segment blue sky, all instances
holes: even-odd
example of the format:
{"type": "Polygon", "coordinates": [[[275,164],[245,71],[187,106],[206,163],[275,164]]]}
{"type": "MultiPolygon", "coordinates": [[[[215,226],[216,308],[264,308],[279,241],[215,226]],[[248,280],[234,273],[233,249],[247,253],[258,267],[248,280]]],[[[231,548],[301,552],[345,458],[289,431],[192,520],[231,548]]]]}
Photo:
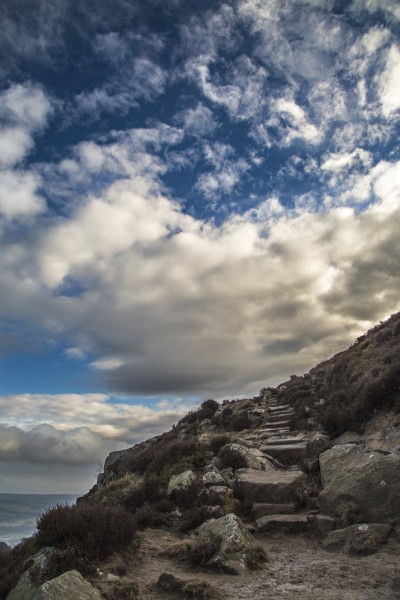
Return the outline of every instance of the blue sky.
{"type": "Polygon", "coordinates": [[[260,388],[304,371],[350,343],[373,324],[399,310],[399,223],[400,6],[395,0],[238,0],[227,2],[92,0],[4,0],[0,11],[0,288],[0,491],[85,491],[106,454],[164,430],[201,399],[255,395],[260,388]]]}

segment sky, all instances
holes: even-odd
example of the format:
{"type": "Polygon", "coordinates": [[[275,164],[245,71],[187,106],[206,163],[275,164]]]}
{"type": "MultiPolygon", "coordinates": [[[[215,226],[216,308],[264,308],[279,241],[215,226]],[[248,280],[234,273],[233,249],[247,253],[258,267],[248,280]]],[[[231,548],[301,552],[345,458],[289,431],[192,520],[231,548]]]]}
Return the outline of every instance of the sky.
{"type": "Polygon", "coordinates": [[[93,483],[106,455],[166,430],[202,399],[253,396],[264,386],[278,384],[293,374],[300,374],[348,345],[371,326],[400,310],[400,124],[400,3],[394,0],[29,0],[1,0],[0,19],[0,492],[85,493],[93,483]]]}

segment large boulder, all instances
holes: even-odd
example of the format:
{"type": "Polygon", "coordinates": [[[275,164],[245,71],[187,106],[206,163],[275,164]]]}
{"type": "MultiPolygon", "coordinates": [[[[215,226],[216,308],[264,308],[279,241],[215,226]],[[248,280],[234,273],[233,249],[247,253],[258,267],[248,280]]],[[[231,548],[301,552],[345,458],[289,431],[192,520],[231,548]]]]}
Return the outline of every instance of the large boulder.
{"type": "Polygon", "coordinates": [[[33,600],[100,600],[103,598],[99,591],[95,588],[82,577],[78,571],[73,570],[65,573],[41,585],[33,597],[33,600]]]}
{"type": "Polygon", "coordinates": [[[346,506],[356,507],[360,517],[367,521],[385,523],[392,523],[400,518],[400,454],[385,454],[368,450],[353,443],[336,446],[320,455],[321,478],[323,489],[319,496],[319,504],[322,511],[333,516],[340,516],[346,510],[346,506]]]}
{"type": "Polygon", "coordinates": [[[171,477],[168,486],[167,494],[170,496],[176,491],[188,488],[196,479],[196,475],[190,469],[185,471],[171,477]]]}
{"type": "Polygon", "coordinates": [[[24,571],[21,576],[15,588],[10,591],[6,600],[32,600],[39,586],[38,582],[45,572],[48,558],[53,549],[45,547],[47,548],[43,548],[24,562],[23,567],[24,571]]]}
{"type": "Polygon", "coordinates": [[[5,600],[32,600],[38,588],[38,584],[32,581],[30,577],[28,572],[24,572],[21,576],[15,588],[10,591],[5,600]]]}
{"type": "Polygon", "coordinates": [[[257,548],[257,544],[242,522],[235,514],[230,513],[218,519],[211,519],[202,524],[195,534],[199,541],[205,540],[210,536],[218,536],[221,540],[219,548],[207,563],[209,565],[215,565],[233,574],[241,574],[247,572],[247,563],[250,553],[257,548]]]}
{"type": "Polygon", "coordinates": [[[375,552],[384,542],[388,536],[391,530],[391,526],[386,524],[376,523],[364,524],[353,525],[344,529],[336,530],[329,533],[327,537],[323,542],[323,546],[326,550],[333,551],[341,551],[350,554],[370,554],[375,552]]]}
{"type": "Polygon", "coordinates": [[[244,500],[250,503],[289,503],[300,498],[306,483],[306,477],[304,473],[300,471],[261,471],[253,469],[239,469],[236,475],[235,490],[244,500]]]}

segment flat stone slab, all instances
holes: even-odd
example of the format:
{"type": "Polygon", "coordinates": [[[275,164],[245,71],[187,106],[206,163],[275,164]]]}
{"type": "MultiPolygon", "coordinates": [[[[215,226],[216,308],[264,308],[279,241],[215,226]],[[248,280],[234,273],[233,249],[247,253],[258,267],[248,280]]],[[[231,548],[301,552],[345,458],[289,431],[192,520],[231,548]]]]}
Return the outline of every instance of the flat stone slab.
{"type": "Polygon", "coordinates": [[[293,503],[254,503],[251,511],[251,515],[252,520],[256,521],[261,518],[267,516],[281,514],[293,514],[296,509],[296,505],[293,503]]]}
{"type": "Polygon", "coordinates": [[[272,414],[268,415],[268,421],[272,423],[277,422],[288,419],[289,420],[293,419],[294,415],[293,413],[279,413],[277,414],[272,414]]]}
{"type": "Polygon", "coordinates": [[[307,448],[306,444],[300,443],[295,444],[279,445],[266,444],[260,447],[260,450],[265,454],[278,459],[283,463],[286,464],[295,462],[304,458],[306,454],[307,448]]]}
{"type": "Polygon", "coordinates": [[[269,443],[268,445],[277,446],[296,445],[304,441],[305,440],[304,436],[288,437],[290,436],[284,437],[276,437],[272,436],[268,439],[269,443]]]}
{"type": "Polygon", "coordinates": [[[306,475],[301,471],[260,471],[253,469],[238,469],[236,476],[236,480],[235,484],[236,492],[246,500],[253,503],[284,503],[291,502],[296,499],[296,493],[300,492],[304,487],[306,483],[306,475]]]}
{"type": "Polygon", "coordinates": [[[266,423],[269,427],[273,426],[278,428],[283,427],[287,427],[291,423],[292,419],[288,419],[280,421],[270,421],[270,419],[269,417],[266,421],[266,423]]]}
{"type": "Polygon", "coordinates": [[[263,533],[272,532],[278,532],[303,533],[310,530],[312,527],[312,520],[308,519],[306,514],[291,514],[287,515],[277,514],[262,517],[256,521],[256,525],[259,532],[263,533]]]}

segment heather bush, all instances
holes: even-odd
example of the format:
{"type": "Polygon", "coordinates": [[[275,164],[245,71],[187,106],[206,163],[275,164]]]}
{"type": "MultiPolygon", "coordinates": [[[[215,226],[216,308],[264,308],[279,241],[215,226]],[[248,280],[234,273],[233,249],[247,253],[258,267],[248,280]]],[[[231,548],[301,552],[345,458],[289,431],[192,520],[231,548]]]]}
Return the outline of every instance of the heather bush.
{"type": "Polygon", "coordinates": [[[242,431],[251,427],[252,423],[249,417],[245,414],[236,414],[231,420],[229,426],[231,430],[236,431],[242,431]]]}
{"type": "Polygon", "coordinates": [[[127,512],[121,507],[108,507],[101,504],[80,503],[75,505],[59,505],[44,512],[37,520],[37,541],[42,546],[53,546],[57,548],[64,548],[71,545],[80,553],[85,555],[90,559],[101,559],[105,558],[115,551],[121,550],[131,544],[134,538],[136,530],[135,520],[132,515],[127,512]]]}
{"type": "Polygon", "coordinates": [[[222,435],[218,435],[211,438],[210,445],[212,451],[214,455],[218,455],[220,449],[230,441],[230,437],[229,435],[221,434],[222,435]]]}

